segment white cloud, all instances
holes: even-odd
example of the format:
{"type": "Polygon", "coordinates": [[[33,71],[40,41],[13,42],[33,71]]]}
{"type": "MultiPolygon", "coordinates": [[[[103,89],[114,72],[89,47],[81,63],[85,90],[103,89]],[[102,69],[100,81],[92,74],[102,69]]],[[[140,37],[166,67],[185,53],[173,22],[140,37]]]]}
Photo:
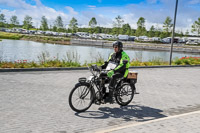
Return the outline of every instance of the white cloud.
{"type": "Polygon", "coordinates": [[[188,2],[190,3],[188,4],[200,4],[200,0],[192,0],[188,2]]]}
{"type": "Polygon", "coordinates": [[[89,9],[93,9],[92,10],[96,9],[96,6],[92,5],[88,5],[89,9]]]}
{"type": "MultiPolygon", "coordinates": [[[[84,10],[84,8],[79,12],[75,11],[74,8],[67,6],[65,7],[69,13],[65,13],[64,11],[59,11],[52,8],[46,6],[42,4],[40,0],[31,0],[36,2],[34,6],[25,2],[25,0],[0,0],[0,4],[9,7],[13,8],[15,10],[2,9],[1,12],[5,14],[8,21],[12,15],[16,15],[22,24],[25,15],[30,15],[33,19],[34,25],[39,27],[40,21],[42,16],[46,16],[46,17],[52,26],[57,16],[61,16],[63,19],[65,24],[69,23],[69,22],[73,15],[78,20],[79,26],[88,26],[88,23],[92,17],[95,17],[99,26],[108,27],[112,27],[116,17],[119,15],[124,19],[124,23],[129,23],[132,28],[137,28],[137,22],[139,17],[143,17],[147,20],[145,24],[147,29],[148,29],[153,25],[156,27],[162,28],[162,25],[168,15],[173,19],[175,4],[175,0],[146,0],[146,3],[132,4],[126,6],[120,7],[121,6],[115,7],[98,7],[94,5],[88,5],[84,10]],[[161,3],[159,5],[154,3],[161,3]]],[[[176,25],[178,30],[186,31],[186,30],[191,28],[191,24],[199,17],[200,11],[197,7],[197,4],[200,3],[200,0],[180,0],[179,2],[177,16],[177,20],[176,25]]],[[[98,2],[102,2],[101,0],[98,2]]]]}
{"type": "Polygon", "coordinates": [[[40,0],[34,0],[36,3],[36,5],[41,6],[42,4],[40,0]]]}
{"type": "Polygon", "coordinates": [[[28,15],[32,17],[33,23],[34,26],[39,27],[40,25],[41,17],[44,16],[48,19],[49,24],[53,25],[54,22],[57,16],[61,16],[62,17],[64,21],[69,19],[69,16],[63,12],[62,11],[58,11],[54,9],[43,5],[40,1],[41,0],[35,0],[36,4],[37,5],[31,5],[26,3],[25,1],[21,0],[0,0],[0,4],[3,4],[13,8],[15,8],[15,10],[8,10],[4,9],[0,11],[6,16],[7,20],[9,20],[12,15],[16,15],[18,18],[20,22],[21,25],[25,16],[28,15]]]}
{"type": "MultiPolygon", "coordinates": [[[[172,21],[174,17],[175,5],[175,1],[169,0],[161,0],[159,1],[163,3],[162,4],[158,6],[159,5],[154,5],[150,6],[141,4],[136,4],[138,5],[132,4],[127,6],[127,11],[128,9],[130,13],[131,12],[135,14],[134,18],[131,19],[139,19],[139,17],[144,17],[146,20],[146,26],[148,30],[151,26],[151,24],[158,24],[162,25],[168,15],[169,16],[172,18],[172,21]]],[[[193,23],[199,17],[200,11],[188,5],[188,1],[184,0],[182,0],[180,1],[179,2],[177,14],[176,29],[177,30],[181,30],[185,32],[188,28],[189,32],[191,28],[191,23],[193,23]],[[190,20],[190,22],[188,21],[186,20],[190,20]]]]}
{"type": "Polygon", "coordinates": [[[9,6],[10,7],[18,8],[25,9],[30,9],[28,8],[33,7],[25,2],[26,1],[20,0],[0,0],[0,4],[9,6]]]}
{"type": "Polygon", "coordinates": [[[147,2],[153,4],[157,2],[159,0],[147,0],[147,2]]]}
{"type": "Polygon", "coordinates": [[[112,27],[112,19],[108,18],[102,14],[97,14],[91,11],[84,11],[82,12],[81,13],[81,14],[78,19],[79,21],[80,22],[85,25],[89,25],[88,24],[92,17],[95,17],[97,21],[97,25],[99,26],[108,27],[112,27]]]}
{"type": "Polygon", "coordinates": [[[88,5],[89,8],[96,8],[96,6],[92,5],[88,5]]]}
{"type": "Polygon", "coordinates": [[[104,15],[100,14],[98,16],[102,18],[104,18],[104,15]]]}
{"type": "Polygon", "coordinates": [[[114,9],[110,11],[114,14],[119,14],[121,12],[119,10],[115,9],[114,9]]]}
{"type": "Polygon", "coordinates": [[[135,14],[131,13],[127,14],[124,14],[122,17],[124,21],[124,23],[129,23],[130,26],[135,29],[137,28],[137,19],[135,18],[135,14]]]}
{"type": "Polygon", "coordinates": [[[77,15],[79,13],[75,11],[74,10],[72,7],[68,6],[64,7],[69,11],[69,13],[73,15],[77,15]]]}

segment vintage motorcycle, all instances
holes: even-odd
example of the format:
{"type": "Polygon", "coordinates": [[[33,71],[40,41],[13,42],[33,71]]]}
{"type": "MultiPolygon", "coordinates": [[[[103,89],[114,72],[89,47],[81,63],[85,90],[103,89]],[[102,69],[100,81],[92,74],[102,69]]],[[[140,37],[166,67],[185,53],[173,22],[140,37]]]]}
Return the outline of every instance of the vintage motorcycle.
{"type": "MultiPolygon", "coordinates": [[[[98,65],[92,65],[92,66],[88,68],[92,74],[88,79],[84,77],[83,78],[79,78],[78,82],[75,86],[71,91],[69,95],[69,104],[72,110],[76,112],[83,112],[90,108],[93,103],[100,105],[101,104],[106,102],[102,102],[106,93],[105,90],[110,80],[110,79],[111,78],[107,77],[107,71],[105,70],[101,70],[96,66],[98,65]]],[[[133,72],[129,72],[127,78],[122,78],[118,80],[113,91],[113,96],[115,100],[119,105],[124,106],[128,105],[132,100],[134,96],[134,94],[138,94],[136,92],[135,84],[137,81],[137,73],[133,72]]]]}

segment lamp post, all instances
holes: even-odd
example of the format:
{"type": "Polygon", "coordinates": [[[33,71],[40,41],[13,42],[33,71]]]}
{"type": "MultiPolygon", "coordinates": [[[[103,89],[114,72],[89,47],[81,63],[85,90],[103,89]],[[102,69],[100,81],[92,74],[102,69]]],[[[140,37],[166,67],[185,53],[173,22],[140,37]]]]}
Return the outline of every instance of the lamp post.
{"type": "Polygon", "coordinates": [[[169,65],[171,65],[172,56],[173,48],[174,37],[175,31],[176,17],[178,4],[178,0],[176,0],[175,12],[174,17],[174,21],[172,35],[171,44],[170,57],[169,65]]]}

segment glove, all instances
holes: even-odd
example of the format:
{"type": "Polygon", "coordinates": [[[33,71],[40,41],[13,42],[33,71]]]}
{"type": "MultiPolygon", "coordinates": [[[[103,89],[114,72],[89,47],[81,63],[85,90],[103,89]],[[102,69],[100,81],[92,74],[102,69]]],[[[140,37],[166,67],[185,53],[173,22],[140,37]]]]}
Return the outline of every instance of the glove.
{"type": "Polygon", "coordinates": [[[113,76],[114,72],[113,70],[112,70],[108,72],[107,75],[107,76],[111,78],[113,76]]]}

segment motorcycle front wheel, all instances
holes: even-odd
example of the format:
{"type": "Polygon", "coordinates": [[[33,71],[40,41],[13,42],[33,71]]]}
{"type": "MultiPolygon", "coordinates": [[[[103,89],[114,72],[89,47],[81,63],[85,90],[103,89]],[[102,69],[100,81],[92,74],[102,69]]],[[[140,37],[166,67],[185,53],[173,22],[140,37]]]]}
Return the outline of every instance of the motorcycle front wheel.
{"type": "Polygon", "coordinates": [[[76,112],[83,112],[90,108],[91,104],[92,105],[94,97],[92,91],[93,90],[88,87],[89,86],[82,84],[78,84],[80,85],[76,85],[71,91],[69,97],[69,104],[72,110],[74,110],[76,112]]]}

